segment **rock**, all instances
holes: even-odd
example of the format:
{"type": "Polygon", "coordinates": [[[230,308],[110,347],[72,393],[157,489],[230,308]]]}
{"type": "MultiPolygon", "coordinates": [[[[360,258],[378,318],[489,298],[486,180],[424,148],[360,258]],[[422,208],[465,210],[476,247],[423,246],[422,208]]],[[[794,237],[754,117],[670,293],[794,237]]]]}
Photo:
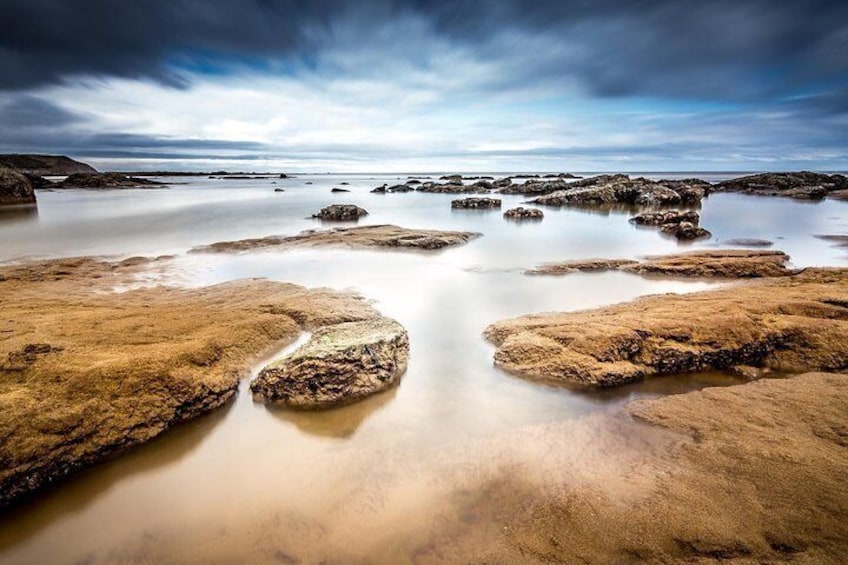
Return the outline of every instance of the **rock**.
{"type": "Polygon", "coordinates": [[[838,196],[843,191],[848,191],[848,177],[840,174],[825,174],[806,171],[783,173],[766,173],[747,176],[719,183],[713,187],[716,192],[735,192],[749,194],[771,196],[781,196],[802,199],[819,200],[835,192],[838,196]]]}
{"type": "Polygon", "coordinates": [[[127,176],[120,173],[76,173],[70,175],[64,180],[53,184],[52,188],[77,188],[100,189],[131,188],[136,188],[160,186],[166,186],[165,183],[159,182],[144,178],[127,176]]]}
{"type": "Polygon", "coordinates": [[[24,175],[30,182],[30,183],[34,189],[40,189],[49,188],[53,186],[53,182],[41,176],[35,174],[29,173],[24,173],[24,175]]]}
{"type": "Polygon", "coordinates": [[[284,179],[291,178],[290,176],[284,173],[281,173],[279,176],[280,179],[284,179]]]}
{"type": "Polygon", "coordinates": [[[277,193],[285,192],[285,189],[281,188],[276,188],[275,187],[274,192],[277,193]]]}
{"type": "Polygon", "coordinates": [[[621,204],[641,206],[664,206],[680,204],[682,200],[681,195],[675,190],[660,182],[648,180],[643,178],[631,179],[626,175],[602,175],[575,182],[562,189],[531,200],[531,203],[552,206],[579,205],[602,205],[621,204]]]}
{"type": "Polygon", "coordinates": [[[490,182],[486,180],[479,180],[475,182],[474,182],[472,186],[488,191],[493,189],[493,184],[490,182]]]}
{"type": "Polygon", "coordinates": [[[333,193],[344,193],[351,192],[347,189],[344,189],[336,187],[335,187],[331,189],[332,194],[333,193]]]}
{"type": "Polygon", "coordinates": [[[577,272],[620,271],[654,277],[658,276],[677,278],[682,277],[738,279],[743,278],[778,277],[797,274],[799,271],[787,268],[786,264],[789,260],[789,256],[780,251],[746,250],[711,250],[669,255],[647,257],[641,260],[618,259],[614,260],[604,259],[577,260],[543,265],[525,273],[533,275],[562,275],[577,272]]]}
{"type": "Polygon", "coordinates": [[[451,207],[454,209],[491,209],[500,208],[502,203],[501,199],[485,198],[476,198],[475,197],[462,199],[451,201],[451,207]]]}
{"type": "Polygon", "coordinates": [[[497,180],[492,183],[493,187],[497,189],[502,189],[511,186],[513,183],[511,177],[507,177],[502,179],[497,180]]]}
{"type": "Polygon", "coordinates": [[[312,218],[316,218],[325,221],[356,221],[362,217],[367,216],[368,212],[364,209],[355,205],[343,204],[344,205],[334,204],[321,209],[318,213],[313,214],[312,218]]]}
{"type": "Polygon", "coordinates": [[[504,218],[516,220],[539,220],[543,219],[544,215],[542,211],[538,209],[532,208],[517,207],[506,211],[504,214],[504,218]]]}
{"type": "Polygon", "coordinates": [[[311,181],[307,181],[303,184],[308,185],[312,185],[315,184],[311,181]]]}
{"type": "Polygon", "coordinates": [[[463,179],[462,175],[448,175],[442,176],[438,179],[443,180],[448,182],[448,184],[461,184],[463,179]]]}
{"type": "Polygon", "coordinates": [[[14,169],[26,175],[41,176],[63,176],[78,173],[97,173],[95,169],[89,165],[72,159],[66,156],[15,154],[0,155],[0,167],[6,167],[14,169]]]}
{"type": "Polygon", "coordinates": [[[420,192],[431,193],[472,193],[483,194],[488,192],[488,189],[482,188],[478,186],[458,184],[440,184],[428,182],[419,186],[416,190],[420,192]]]}
{"type": "Polygon", "coordinates": [[[582,177],[574,175],[570,173],[552,173],[543,175],[543,178],[550,178],[571,179],[578,179],[582,177]]]}
{"type": "Polygon", "coordinates": [[[560,179],[553,181],[529,181],[523,184],[512,184],[506,187],[502,188],[497,192],[504,194],[518,194],[530,196],[546,195],[557,191],[569,189],[570,185],[566,182],[560,179]]]}
{"type": "Polygon", "coordinates": [[[420,185],[422,181],[414,179],[412,180],[407,181],[406,185],[420,185]]]}
{"type": "Polygon", "coordinates": [[[387,188],[387,192],[392,193],[404,193],[416,190],[410,186],[406,184],[397,184],[399,185],[394,185],[387,188]]]}
{"type": "Polygon", "coordinates": [[[249,385],[254,395],[268,402],[304,409],[324,408],[349,403],[369,396],[396,384],[407,367],[409,344],[407,333],[399,323],[386,317],[327,326],[316,331],[306,344],[289,356],[264,368],[249,385]]]}
{"type": "Polygon", "coordinates": [[[193,253],[214,252],[237,252],[274,247],[286,247],[343,246],[356,249],[383,248],[407,250],[437,250],[466,243],[482,234],[472,232],[408,229],[391,225],[374,225],[350,228],[339,228],[331,230],[308,230],[293,236],[270,236],[261,238],[219,242],[206,246],[195,247],[189,251],[193,253]]]}
{"type": "Polygon", "coordinates": [[[387,192],[387,186],[385,183],[383,186],[377,187],[370,191],[371,193],[384,194],[387,192]]]}
{"type": "Polygon", "coordinates": [[[678,224],[682,222],[687,222],[698,225],[700,220],[699,213],[692,211],[687,211],[670,210],[661,212],[652,212],[642,213],[630,218],[630,222],[638,225],[659,226],[670,224],[678,224]]]}
{"type": "Polygon", "coordinates": [[[496,345],[495,364],[511,373],[529,378],[599,387],[617,386],[652,376],[705,371],[743,365],[793,372],[812,370],[845,371],[848,365],[848,281],[848,269],[808,269],[794,276],[770,278],[730,288],[687,295],[666,295],[647,297],[629,303],[581,312],[536,314],[496,323],[486,328],[485,337],[496,345]]]}
{"type": "Polygon", "coordinates": [[[345,186],[349,185],[351,183],[344,181],[346,182],[341,182],[340,185],[345,186]]]}
{"type": "Polygon", "coordinates": [[[723,241],[722,243],[726,245],[730,245],[742,247],[771,247],[774,243],[768,240],[752,238],[734,238],[723,241]]]}
{"type": "Polygon", "coordinates": [[[36,204],[36,196],[32,185],[26,176],[15,170],[8,168],[0,167],[0,205],[36,204]]]}
{"type": "Polygon", "coordinates": [[[709,237],[712,235],[709,231],[693,223],[684,221],[685,222],[663,224],[660,227],[661,232],[675,237],[679,240],[684,240],[689,241],[709,237]]]}

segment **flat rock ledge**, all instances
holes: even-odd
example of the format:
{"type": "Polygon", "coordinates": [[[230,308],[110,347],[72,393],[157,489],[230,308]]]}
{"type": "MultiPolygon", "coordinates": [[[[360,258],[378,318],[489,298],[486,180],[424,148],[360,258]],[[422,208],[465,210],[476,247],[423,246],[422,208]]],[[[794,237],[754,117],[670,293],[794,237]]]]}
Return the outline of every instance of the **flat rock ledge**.
{"type": "Polygon", "coordinates": [[[317,213],[312,215],[312,218],[319,219],[325,221],[356,221],[368,215],[368,211],[356,205],[342,204],[335,204],[323,208],[317,213]]]}
{"type": "Polygon", "coordinates": [[[595,259],[567,261],[542,265],[525,272],[531,275],[563,275],[580,272],[621,271],[645,276],[679,278],[717,278],[734,279],[789,276],[799,272],[786,267],[790,257],[781,251],[751,250],[709,250],[670,255],[646,257],[640,260],[618,259],[595,259]]]}
{"type": "Polygon", "coordinates": [[[501,208],[502,202],[500,199],[486,198],[472,197],[452,201],[451,204],[452,209],[497,209],[501,208]]]}
{"type": "Polygon", "coordinates": [[[668,295],[647,297],[628,303],[582,312],[535,314],[495,323],[485,330],[484,336],[498,347],[494,357],[496,366],[519,376],[549,382],[597,388],[614,387],[655,376],[728,369],[740,365],[789,372],[820,370],[842,372],[848,367],[848,269],[809,269],[795,276],[772,278],[730,288],[687,295],[668,295]]]}
{"type": "Polygon", "coordinates": [[[395,385],[406,370],[409,353],[408,332],[397,322],[387,317],[339,324],[321,328],[314,333],[309,341],[289,356],[264,368],[250,386],[254,396],[267,402],[302,409],[327,408],[357,401],[395,385]]]}
{"type": "Polygon", "coordinates": [[[278,247],[290,248],[309,247],[347,247],[355,249],[377,248],[407,250],[437,250],[466,243],[482,235],[475,232],[409,229],[391,225],[366,226],[325,230],[308,230],[292,236],[270,236],[261,238],[219,242],[206,246],[195,247],[189,251],[195,253],[208,253],[239,252],[278,247]]]}
{"type": "Polygon", "coordinates": [[[717,192],[733,192],[756,195],[789,197],[797,199],[814,200],[819,200],[826,197],[844,200],[848,199],[848,177],[840,174],[827,174],[802,171],[783,173],[765,173],[747,176],[719,183],[713,188],[717,192]]]}
{"type": "Polygon", "coordinates": [[[541,209],[533,208],[517,207],[506,211],[503,215],[504,218],[512,220],[540,220],[544,218],[544,214],[541,209]]]}

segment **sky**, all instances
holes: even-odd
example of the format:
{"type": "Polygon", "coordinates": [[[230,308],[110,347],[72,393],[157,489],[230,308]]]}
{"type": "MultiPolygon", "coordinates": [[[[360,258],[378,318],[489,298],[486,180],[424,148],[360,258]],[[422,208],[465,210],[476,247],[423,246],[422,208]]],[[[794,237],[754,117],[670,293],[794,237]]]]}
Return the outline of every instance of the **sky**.
{"type": "Polygon", "coordinates": [[[691,171],[848,170],[848,3],[844,1],[741,0],[689,2],[658,0],[512,1],[330,0],[0,0],[5,23],[0,43],[0,152],[68,154],[107,170],[224,170],[314,172],[517,171],[691,171]]]}

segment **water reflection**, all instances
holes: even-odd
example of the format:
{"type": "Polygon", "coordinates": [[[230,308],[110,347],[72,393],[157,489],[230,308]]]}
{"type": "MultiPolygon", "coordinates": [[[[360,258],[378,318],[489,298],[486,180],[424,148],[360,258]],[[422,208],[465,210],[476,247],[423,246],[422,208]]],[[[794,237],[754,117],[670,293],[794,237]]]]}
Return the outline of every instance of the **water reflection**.
{"type": "Polygon", "coordinates": [[[38,220],[38,209],[37,205],[32,204],[30,205],[22,205],[0,206],[0,224],[6,223],[27,222],[33,222],[38,220]]]}

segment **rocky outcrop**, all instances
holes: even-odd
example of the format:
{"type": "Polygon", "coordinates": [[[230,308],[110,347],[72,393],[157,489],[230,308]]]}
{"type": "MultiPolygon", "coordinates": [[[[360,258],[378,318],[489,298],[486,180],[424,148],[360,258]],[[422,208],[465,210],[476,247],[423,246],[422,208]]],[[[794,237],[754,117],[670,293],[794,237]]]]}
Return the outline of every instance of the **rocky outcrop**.
{"type": "Polygon", "coordinates": [[[304,409],[324,408],[352,402],[376,393],[396,384],[406,369],[409,352],[409,341],[405,329],[395,321],[385,317],[346,323],[321,328],[312,335],[308,342],[289,356],[264,368],[249,386],[254,395],[268,402],[304,409]]]}
{"type": "Polygon", "coordinates": [[[503,215],[505,219],[518,220],[540,220],[545,216],[541,210],[534,208],[517,207],[506,211],[503,215]]]}
{"type": "Polygon", "coordinates": [[[472,232],[407,229],[392,225],[374,225],[351,228],[339,228],[331,230],[308,230],[293,236],[270,236],[262,238],[220,242],[191,249],[192,253],[238,252],[277,247],[291,248],[316,246],[321,247],[341,246],[357,249],[380,248],[408,250],[437,250],[466,243],[481,234],[472,232]]]}
{"type": "Polygon", "coordinates": [[[453,200],[451,204],[452,209],[499,209],[503,203],[500,199],[486,198],[479,198],[474,197],[465,199],[453,200]]]}
{"type": "Polygon", "coordinates": [[[681,222],[677,223],[671,223],[660,225],[660,231],[665,234],[672,236],[680,240],[691,241],[693,240],[711,237],[711,232],[691,222],[681,222]]]}
{"type": "Polygon", "coordinates": [[[362,217],[367,216],[368,212],[364,209],[355,205],[346,205],[334,204],[321,209],[318,213],[312,215],[311,217],[325,221],[356,221],[362,217]]]}
{"type": "Polygon", "coordinates": [[[711,233],[706,229],[699,227],[700,216],[697,212],[691,211],[685,211],[670,210],[662,212],[651,212],[639,214],[630,219],[630,222],[638,225],[653,226],[658,227],[662,233],[676,237],[679,240],[692,240],[710,237],[711,233]]]}
{"type": "MultiPolygon", "coordinates": [[[[700,201],[700,195],[706,194],[705,182],[695,179],[680,181],[654,181],[643,178],[630,179],[627,175],[618,174],[614,175],[602,175],[578,181],[534,199],[531,203],[550,206],[561,206],[572,205],[585,206],[621,204],[635,206],[669,206],[684,203],[684,195],[687,203],[695,203],[700,201]]],[[[564,183],[558,180],[551,184],[564,183]]],[[[542,191],[542,187],[533,190],[542,191]]]]}
{"type": "Polygon", "coordinates": [[[461,184],[463,180],[462,175],[456,174],[454,175],[445,175],[440,177],[439,180],[447,181],[448,184],[461,184]]]}
{"type": "Polygon", "coordinates": [[[32,185],[27,177],[23,174],[10,168],[0,167],[0,206],[9,205],[36,204],[36,196],[32,185]]]}
{"type": "Polygon", "coordinates": [[[768,196],[781,196],[799,199],[818,200],[830,196],[842,199],[848,192],[848,177],[840,174],[825,174],[806,171],[783,173],[766,173],[747,176],[719,183],[713,187],[716,192],[732,192],[768,196]]]}
{"type": "Polygon", "coordinates": [[[570,185],[563,180],[544,181],[531,180],[521,184],[511,184],[499,190],[500,194],[518,194],[528,196],[533,196],[546,195],[557,191],[569,189],[570,185]]]}
{"type": "Polygon", "coordinates": [[[75,188],[98,189],[138,188],[166,186],[163,183],[140,177],[135,177],[129,176],[119,173],[75,173],[70,175],[62,181],[53,184],[51,188],[75,188]]]}
{"type": "Polygon", "coordinates": [[[697,225],[700,221],[700,217],[698,213],[693,211],[687,211],[670,210],[659,212],[648,212],[636,215],[629,220],[632,223],[637,225],[656,226],[658,227],[667,224],[678,224],[682,222],[689,222],[697,225]]]}
{"type": "Polygon", "coordinates": [[[0,268],[0,292],[5,326],[0,339],[0,506],[8,505],[26,494],[56,483],[79,470],[155,438],[176,425],[224,405],[235,395],[240,379],[247,376],[256,357],[293,340],[305,330],[380,317],[362,298],[325,289],[312,290],[289,284],[262,280],[242,281],[202,288],[184,289],[163,286],[116,293],[113,286],[136,283],[139,269],[155,268],[157,261],[135,258],[117,264],[87,259],[65,259],[0,268]]]}
{"type": "Polygon", "coordinates": [[[798,275],[767,279],[731,288],[682,296],[670,295],[647,297],[629,303],[583,312],[536,314],[499,322],[488,327],[484,336],[496,345],[495,364],[509,372],[529,378],[594,387],[613,387],[653,376],[696,372],[745,365],[791,372],[811,370],[845,371],[848,367],[848,283],[848,270],[809,269],[798,275]]]}
{"type": "Polygon", "coordinates": [[[0,156],[0,167],[8,167],[27,175],[42,176],[63,176],[78,173],[97,173],[93,167],[65,156],[18,154],[5,154],[0,156]]]}
{"type": "Polygon", "coordinates": [[[530,275],[562,275],[579,272],[621,271],[648,276],[678,278],[682,277],[739,279],[744,278],[778,277],[798,274],[797,270],[787,268],[789,256],[780,251],[746,250],[709,250],[670,255],[647,257],[641,260],[617,259],[600,259],[578,260],[547,264],[527,271],[530,275]]]}
{"type": "Polygon", "coordinates": [[[464,185],[460,183],[452,183],[442,184],[427,182],[418,187],[415,191],[427,193],[447,193],[451,194],[472,193],[483,194],[488,192],[488,189],[474,185],[464,185]]]}

